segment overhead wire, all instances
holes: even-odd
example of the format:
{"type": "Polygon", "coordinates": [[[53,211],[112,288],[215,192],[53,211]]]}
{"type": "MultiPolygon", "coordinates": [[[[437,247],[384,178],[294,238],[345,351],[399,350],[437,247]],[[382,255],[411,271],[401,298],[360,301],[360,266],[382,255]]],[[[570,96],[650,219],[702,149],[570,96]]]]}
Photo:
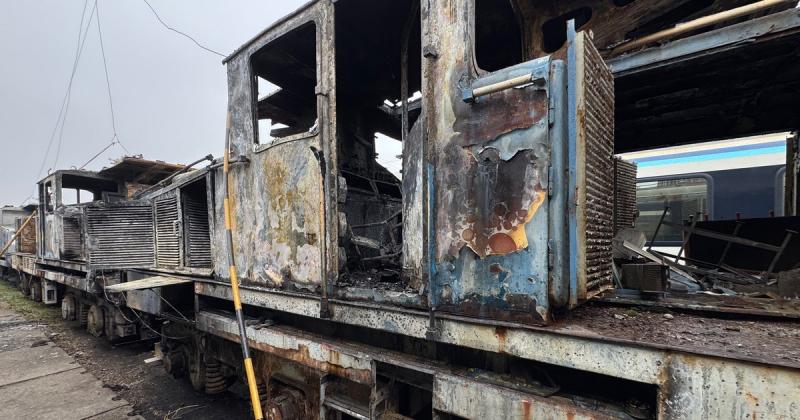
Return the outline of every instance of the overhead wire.
{"type": "MultiPolygon", "coordinates": [[[[98,0],[94,0],[88,22],[84,25],[88,0],[84,0],[78,35],[78,43],[72,69],[66,91],[57,118],[56,124],[53,129],[37,175],[37,180],[41,177],[58,131],[58,141],[53,163],[53,167],[57,166],[63,142],[63,135],[71,98],[71,93],[76,72],[86,43],[87,35],[93,19],[97,17],[97,26],[101,55],[103,62],[105,79],[110,111],[113,134],[111,141],[78,169],[83,169],[114,145],[120,145],[129,156],[131,154],[128,148],[122,143],[117,132],[116,119],[107,61],[104,44],[98,4],[98,0]]],[[[190,35],[171,26],[164,21],[149,1],[143,0],[160,24],[167,29],[185,37],[204,50],[224,58],[225,55],[203,45],[190,35]]],[[[22,203],[32,198],[35,193],[31,193],[22,203]]]]}
{"type": "MultiPolygon", "coordinates": [[[[56,123],[53,129],[44,155],[37,174],[37,181],[42,174],[55,138],[62,121],[62,116],[64,115],[73,82],[85,41],[89,24],[84,30],[84,25],[86,8],[89,0],[85,0],[79,27],[78,36],[78,42],[74,59],[71,73],[65,94],[62,100],[61,107],[58,114],[56,123]]],[[[90,17],[90,24],[94,13],[94,8],[90,17]]]]}
{"type": "Polygon", "coordinates": [[[196,39],[189,35],[177,29],[172,27],[165,22],[156,11],[151,4],[147,0],[143,0],[144,2],[149,8],[158,21],[167,29],[174,32],[179,34],[187,38],[199,47],[207,51],[217,55],[225,59],[225,55],[203,45],[199,43],[196,39]]]}
{"type": "Polygon", "coordinates": [[[100,48],[103,61],[104,70],[107,90],[109,102],[112,126],[113,133],[112,146],[114,142],[113,138],[116,139],[116,143],[120,145],[128,155],[130,152],[120,140],[117,131],[112,92],[111,91],[110,80],[108,70],[107,61],[105,53],[101,25],[100,12],[98,7],[96,12],[97,20],[97,25],[100,48]]]}
{"type": "Polygon", "coordinates": [[[97,11],[97,0],[95,0],[89,19],[83,32],[83,39],[79,40],[79,44],[76,55],[65,99],[66,101],[59,131],[59,138],[54,161],[53,164],[53,168],[57,167],[63,141],[63,134],[71,100],[71,93],[74,80],[77,70],[88,36],[88,31],[97,11]]]}
{"type": "MultiPolygon", "coordinates": [[[[88,0],[84,0],[78,34],[78,40],[76,48],[76,52],[66,92],[62,100],[59,112],[44,154],[43,154],[39,169],[36,176],[36,181],[38,181],[42,174],[52,147],[57,132],[59,132],[59,127],[63,128],[62,120],[65,120],[65,114],[68,109],[72,86],[82,52],[84,47],[90,24],[96,8],[96,1],[90,16],[90,20],[84,29],[84,24],[86,17],[86,11],[88,4],[88,0]]],[[[21,202],[21,206],[34,196],[36,192],[33,192],[21,202]]],[[[60,139],[59,142],[58,155],[60,152],[60,139]]]]}

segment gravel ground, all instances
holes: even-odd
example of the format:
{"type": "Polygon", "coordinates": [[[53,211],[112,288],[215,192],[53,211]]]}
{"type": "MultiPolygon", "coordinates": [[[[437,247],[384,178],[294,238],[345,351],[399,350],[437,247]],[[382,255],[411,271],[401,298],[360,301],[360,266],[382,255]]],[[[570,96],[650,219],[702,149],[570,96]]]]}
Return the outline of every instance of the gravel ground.
{"type": "Polygon", "coordinates": [[[160,362],[145,364],[143,360],[153,357],[153,342],[143,342],[113,346],[103,339],[90,335],[75,322],[66,323],[60,319],[60,307],[35,303],[22,296],[18,290],[5,281],[0,281],[0,300],[29,320],[37,322],[48,338],[72,356],[87,370],[134,407],[133,415],[140,415],[146,419],[251,419],[248,402],[231,392],[216,396],[211,396],[195,392],[186,378],[176,379],[165,372],[160,362]]]}

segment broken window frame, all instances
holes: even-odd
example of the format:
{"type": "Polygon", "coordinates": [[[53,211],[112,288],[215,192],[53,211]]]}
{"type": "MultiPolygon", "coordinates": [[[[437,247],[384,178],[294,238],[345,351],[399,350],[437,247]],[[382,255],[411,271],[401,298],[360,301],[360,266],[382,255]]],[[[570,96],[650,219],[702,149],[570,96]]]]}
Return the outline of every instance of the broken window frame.
{"type": "MultiPolygon", "coordinates": [[[[321,33],[321,19],[314,17],[291,25],[266,42],[262,43],[250,53],[247,59],[249,76],[251,87],[253,130],[253,143],[256,153],[266,150],[274,146],[292,141],[312,138],[320,135],[320,126],[322,119],[323,108],[325,104],[320,94],[320,83],[324,72],[321,54],[323,39],[321,33]],[[316,49],[315,54],[316,84],[314,89],[316,108],[316,123],[312,130],[280,137],[271,137],[267,142],[260,138],[258,107],[259,99],[259,78],[253,62],[256,55],[265,48],[284,38],[304,29],[310,25],[314,28],[316,49]]],[[[280,91],[281,87],[265,78],[261,78],[266,82],[274,85],[278,88],[270,94],[280,91]]]]}
{"type": "Polygon", "coordinates": [[[511,0],[506,0],[512,8],[517,21],[516,23],[520,32],[519,47],[520,47],[521,61],[514,63],[508,63],[504,66],[498,69],[492,70],[483,69],[479,64],[479,52],[477,42],[478,17],[476,12],[477,6],[477,2],[483,0],[470,0],[469,32],[471,40],[472,58],[472,64],[475,71],[474,76],[479,77],[499,71],[527,61],[531,58],[527,54],[525,46],[526,32],[524,22],[524,18],[520,12],[515,1],[511,0]]]}

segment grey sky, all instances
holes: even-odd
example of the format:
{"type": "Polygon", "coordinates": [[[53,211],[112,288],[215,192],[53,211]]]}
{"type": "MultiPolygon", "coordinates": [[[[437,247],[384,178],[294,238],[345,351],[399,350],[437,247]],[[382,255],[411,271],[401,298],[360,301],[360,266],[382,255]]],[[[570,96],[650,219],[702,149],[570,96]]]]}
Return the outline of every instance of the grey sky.
{"type": "MultiPolygon", "coordinates": [[[[99,0],[98,5],[119,137],[132,154],[143,154],[145,158],[182,163],[192,161],[209,153],[220,156],[224,142],[227,95],[226,74],[220,58],[197,47],[189,40],[162,27],[142,0],[99,0]]],[[[33,192],[40,165],[56,121],[72,68],[78,39],[78,31],[84,0],[5,0],[0,18],[0,54],[4,59],[0,76],[0,204],[18,204],[33,192]]],[[[228,54],[276,20],[304,4],[307,0],[148,0],[169,25],[191,35],[201,43],[224,54],[228,54]]],[[[95,19],[92,24],[75,78],[57,168],[78,167],[109,143],[113,133],[95,19]]],[[[114,146],[89,165],[88,169],[99,169],[125,153],[119,146],[114,146]]],[[[58,132],[42,175],[54,167],[58,132]]],[[[87,7],[87,18],[94,1],[90,0],[87,7]]]]}

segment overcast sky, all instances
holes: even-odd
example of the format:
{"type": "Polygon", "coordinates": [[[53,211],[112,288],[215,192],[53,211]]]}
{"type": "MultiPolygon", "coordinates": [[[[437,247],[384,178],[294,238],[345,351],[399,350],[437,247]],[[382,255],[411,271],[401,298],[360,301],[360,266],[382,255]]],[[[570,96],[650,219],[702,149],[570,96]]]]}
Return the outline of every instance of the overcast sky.
{"type": "MultiPolygon", "coordinates": [[[[119,138],[132,154],[142,154],[145,158],[181,163],[193,161],[209,153],[220,157],[224,143],[227,96],[226,73],[220,57],[199,48],[189,40],[161,26],[143,0],[99,0],[98,6],[119,138]]],[[[75,57],[83,0],[5,0],[0,18],[0,55],[4,61],[0,71],[0,204],[18,204],[32,193],[64,97],[75,57]]],[[[227,55],[276,20],[301,6],[307,0],[148,0],[167,24],[189,34],[206,46],[227,55]]],[[[58,131],[41,175],[51,168],[79,167],[110,142],[113,135],[96,19],[92,23],[73,83],[71,99],[57,162],[56,157],[59,135],[58,131]]],[[[87,168],[99,169],[126,153],[120,146],[113,146],[87,168]]],[[[89,0],[86,19],[95,0],[89,0]]]]}

